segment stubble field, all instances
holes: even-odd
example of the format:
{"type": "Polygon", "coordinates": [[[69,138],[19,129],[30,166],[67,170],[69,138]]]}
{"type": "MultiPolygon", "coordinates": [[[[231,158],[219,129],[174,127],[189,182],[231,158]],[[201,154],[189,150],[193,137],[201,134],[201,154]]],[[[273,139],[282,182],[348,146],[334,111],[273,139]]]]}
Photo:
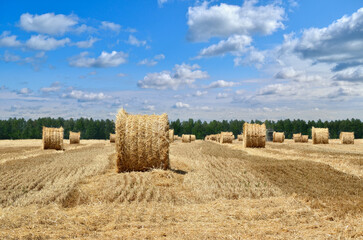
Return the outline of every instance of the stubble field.
{"type": "Polygon", "coordinates": [[[341,145],[338,140],[330,140],[330,145],[316,145],[297,143],[287,140],[282,144],[268,142],[265,149],[243,149],[241,142],[236,141],[232,144],[221,144],[197,140],[191,143],[174,142],[170,146],[170,157],[171,169],[166,171],[157,169],[147,172],[116,173],[114,144],[100,140],[82,140],[80,145],[65,144],[65,151],[40,150],[41,140],[2,140],[0,144],[0,239],[273,239],[363,239],[363,140],[356,140],[354,145],[341,145]]]}

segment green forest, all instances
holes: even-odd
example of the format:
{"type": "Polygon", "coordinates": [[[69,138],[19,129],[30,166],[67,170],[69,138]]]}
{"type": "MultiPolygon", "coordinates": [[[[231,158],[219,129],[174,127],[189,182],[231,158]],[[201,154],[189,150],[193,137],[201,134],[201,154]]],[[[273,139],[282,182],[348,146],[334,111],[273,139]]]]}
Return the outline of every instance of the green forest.
{"type": "MultiPolygon", "coordinates": [[[[82,118],[76,120],[72,119],[55,118],[41,118],[34,120],[26,120],[22,118],[11,118],[7,120],[0,120],[0,139],[42,139],[42,126],[51,127],[64,127],[64,138],[69,138],[69,131],[81,131],[81,139],[108,139],[110,133],[114,133],[115,126],[113,120],[98,120],[82,118]]],[[[271,129],[280,132],[285,132],[285,138],[292,138],[292,133],[300,133],[311,136],[311,127],[316,127],[329,128],[330,138],[338,138],[341,131],[355,132],[355,138],[363,138],[363,122],[358,119],[353,119],[330,121],[315,121],[293,120],[287,119],[285,120],[273,121],[265,120],[266,129],[271,129]]],[[[214,120],[209,122],[191,119],[184,121],[178,120],[170,122],[170,128],[174,130],[176,135],[189,134],[194,134],[199,139],[203,139],[206,135],[219,133],[222,131],[231,131],[236,136],[242,132],[242,127],[245,121],[241,120],[219,121],[214,120]]],[[[260,121],[254,120],[250,123],[263,123],[260,121]]]]}

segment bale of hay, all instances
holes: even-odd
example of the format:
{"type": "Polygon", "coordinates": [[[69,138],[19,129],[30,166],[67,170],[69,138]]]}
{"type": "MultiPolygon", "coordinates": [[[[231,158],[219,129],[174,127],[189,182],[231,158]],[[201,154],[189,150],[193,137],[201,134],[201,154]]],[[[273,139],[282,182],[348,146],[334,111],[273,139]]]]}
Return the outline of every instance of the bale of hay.
{"type": "Polygon", "coordinates": [[[220,142],[220,140],[221,134],[216,134],[216,141],[219,142],[220,142]]]}
{"type": "Polygon", "coordinates": [[[69,136],[70,144],[79,144],[80,142],[80,132],[74,132],[70,131],[69,136]]]}
{"type": "Polygon", "coordinates": [[[196,140],[196,136],[194,135],[190,135],[191,137],[191,141],[195,141],[196,140]]]}
{"type": "Polygon", "coordinates": [[[354,144],[354,132],[342,132],[341,131],[340,135],[339,139],[340,137],[341,144],[354,144]]]}
{"type": "Polygon", "coordinates": [[[307,135],[302,135],[301,138],[301,142],[304,143],[308,143],[309,136],[307,135]]]}
{"type": "Polygon", "coordinates": [[[221,144],[226,143],[233,143],[234,137],[233,133],[231,132],[221,132],[220,137],[220,142],[221,144]]]}
{"type": "Polygon", "coordinates": [[[243,134],[240,134],[238,135],[237,136],[238,141],[243,141],[243,134]]]}
{"type": "Polygon", "coordinates": [[[118,113],[116,119],[116,143],[117,161],[116,163],[118,172],[131,171],[144,171],[155,168],[169,169],[169,141],[168,137],[169,131],[169,123],[167,114],[157,115],[133,115],[129,114],[122,108],[118,113]]]}
{"type": "Polygon", "coordinates": [[[44,127],[43,125],[42,134],[42,149],[51,149],[62,150],[63,148],[63,143],[64,131],[62,127],[60,128],[52,128],[44,127]]]}
{"type": "Polygon", "coordinates": [[[169,135],[168,135],[170,143],[171,142],[175,141],[174,140],[174,129],[170,129],[169,131],[169,135]]]}
{"type": "Polygon", "coordinates": [[[203,140],[208,141],[210,140],[210,136],[208,135],[204,137],[206,138],[203,140]]]}
{"type": "Polygon", "coordinates": [[[213,134],[214,135],[210,135],[209,138],[211,141],[217,141],[217,135],[213,134]]]}
{"type": "Polygon", "coordinates": [[[312,138],[313,144],[328,144],[329,142],[329,129],[327,128],[318,128],[312,127],[312,138]]]}
{"type": "Polygon", "coordinates": [[[293,134],[293,139],[295,143],[300,142],[301,142],[301,135],[302,137],[301,133],[296,133],[298,134],[293,134]]]}
{"type": "Polygon", "coordinates": [[[243,146],[246,148],[263,148],[265,147],[266,139],[266,128],[265,124],[254,124],[244,123],[243,128],[243,146]]]}
{"type": "Polygon", "coordinates": [[[177,140],[179,140],[179,136],[178,135],[174,135],[174,141],[177,140]]]}
{"type": "Polygon", "coordinates": [[[283,143],[285,138],[285,136],[284,132],[273,132],[273,142],[279,143],[283,143]]]}
{"type": "Polygon", "coordinates": [[[115,143],[116,138],[116,134],[111,134],[110,132],[110,141],[111,143],[115,143]]]}
{"type": "Polygon", "coordinates": [[[182,137],[182,142],[185,143],[190,143],[191,141],[191,135],[187,134],[183,134],[182,137]]]}

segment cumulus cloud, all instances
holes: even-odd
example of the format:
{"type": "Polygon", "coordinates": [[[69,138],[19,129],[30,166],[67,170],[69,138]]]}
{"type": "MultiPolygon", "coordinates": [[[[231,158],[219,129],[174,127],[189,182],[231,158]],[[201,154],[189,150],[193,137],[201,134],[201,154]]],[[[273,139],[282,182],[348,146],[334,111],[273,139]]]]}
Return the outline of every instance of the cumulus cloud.
{"type": "Polygon", "coordinates": [[[54,38],[43,35],[32,35],[30,39],[26,41],[26,47],[35,50],[43,50],[45,51],[54,50],[60,47],[64,47],[65,45],[66,44],[70,42],[70,38],[66,38],[58,40],[54,38]]]}
{"type": "Polygon", "coordinates": [[[285,79],[292,80],[300,82],[314,82],[312,81],[318,82],[324,79],[320,76],[315,74],[313,75],[309,75],[307,74],[303,71],[298,71],[296,70],[292,67],[284,67],[286,68],[282,68],[278,73],[276,73],[274,77],[278,79],[285,79]]]}
{"type": "Polygon", "coordinates": [[[121,25],[111,22],[103,21],[102,20],[100,28],[106,30],[110,30],[118,33],[118,31],[119,33],[121,29],[121,25]]]}
{"type": "Polygon", "coordinates": [[[153,111],[155,110],[155,106],[153,105],[147,105],[143,107],[144,110],[153,111]]]}
{"type": "Polygon", "coordinates": [[[5,62],[16,62],[22,59],[21,58],[21,57],[17,55],[11,53],[7,51],[6,50],[2,58],[2,60],[5,62]]]}
{"type": "Polygon", "coordinates": [[[158,60],[162,60],[165,59],[165,55],[163,54],[159,54],[155,56],[154,55],[154,59],[158,60]]]}
{"type": "Polygon", "coordinates": [[[138,47],[143,46],[145,46],[147,43],[148,42],[144,40],[140,40],[135,37],[136,36],[130,35],[129,34],[129,38],[128,41],[126,41],[128,44],[133,45],[138,47]]]}
{"type": "Polygon", "coordinates": [[[221,99],[229,97],[229,94],[227,93],[218,93],[216,97],[216,99],[221,99]]]}
{"type": "Polygon", "coordinates": [[[178,102],[173,106],[176,108],[190,108],[190,105],[182,102],[178,102]]]}
{"type": "Polygon", "coordinates": [[[7,51],[5,51],[5,52],[1,59],[2,60],[5,62],[16,62],[21,65],[28,64],[32,66],[35,71],[39,70],[41,65],[46,59],[47,57],[44,52],[39,52],[32,56],[26,57],[23,58],[17,55],[11,53],[7,51]]]}
{"type": "Polygon", "coordinates": [[[62,96],[63,98],[67,98],[76,99],[79,101],[99,101],[108,98],[104,93],[100,92],[101,93],[86,92],[79,90],[73,90],[68,93],[64,93],[62,96]]]}
{"type": "Polygon", "coordinates": [[[91,48],[95,42],[99,41],[99,39],[91,37],[90,39],[84,41],[80,41],[73,44],[71,45],[74,45],[78,47],[79,48],[91,48]]]}
{"type": "Polygon", "coordinates": [[[283,22],[285,13],[283,8],[273,4],[262,6],[255,6],[256,1],[246,0],[242,6],[235,5],[231,5],[223,3],[219,5],[209,6],[208,2],[205,2],[199,6],[189,7],[187,16],[189,21],[187,23],[189,27],[187,38],[191,41],[205,41],[213,37],[228,37],[235,34],[240,35],[248,35],[259,34],[266,35],[271,34],[280,28],[284,28],[283,22]]]}
{"type": "Polygon", "coordinates": [[[222,80],[217,80],[219,81],[215,81],[210,84],[207,88],[217,88],[232,87],[237,85],[240,83],[234,82],[230,82],[222,80]]]}
{"type": "Polygon", "coordinates": [[[158,60],[162,60],[166,58],[165,57],[163,54],[155,55],[153,59],[144,59],[139,62],[138,61],[138,65],[154,66],[158,63],[158,60]]]}
{"type": "Polygon", "coordinates": [[[0,36],[0,47],[18,47],[22,45],[20,41],[17,40],[17,36],[13,35],[12,34],[11,36],[9,31],[4,31],[0,36]]]}
{"type": "Polygon", "coordinates": [[[27,95],[33,92],[32,91],[32,90],[28,88],[23,88],[18,91],[16,92],[19,94],[23,95],[27,95]]]}
{"type": "Polygon", "coordinates": [[[357,67],[356,67],[345,69],[341,71],[333,76],[333,79],[337,80],[341,80],[355,82],[363,82],[363,67],[361,66],[357,67]]]}
{"type": "Polygon", "coordinates": [[[69,61],[70,66],[77,67],[92,67],[101,68],[112,67],[116,67],[124,63],[126,63],[128,55],[128,54],[125,53],[121,51],[120,52],[114,51],[110,53],[104,51],[103,50],[101,54],[98,58],[94,58],[86,57],[89,55],[88,52],[84,52],[79,55],[72,58],[69,61]]]}
{"type": "Polygon", "coordinates": [[[68,16],[61,14],[48,13],[40,15],[34,15],[27,13],[23,13],[20,18],[20,24],[19,22],[20,27],[27,31],[31,32],[35,32],[43,34],[58,35],[62,35],[66,32],[70,31],[74,25],[78,24],[78,20],[77,16],[73,15],[68,16]]]}
{"type": "Polygon", "coordinates": [[[40,89],[41,92],[46,93],[56,92],[60,90],[61,88],[60,84],[59,82],[56,82],[52,83],[50,87],[44,87],[40,89]]]}
{"type": "Polygon", "coordinates": [[[196,64],[192,65],[184,64],[178,65],[177,63],[173,69],[173,72],[168,71],[164,71],[157,73],[149,73],[145,76],[143,80],[138,81],[138,86],[142,88],[167,89],[169,88],[175,90],[179,88],[187,86],[191,86],[196,80],[200,79],[204,79],[208,77],[207,72],[199,70],[200,66],[196,64]]]}
{"type": "Polygon", "coordinates": [[[250,47],[244,57],[236,57],[234,60],[234,65],[237,66],[241,66],[246,65],[250,66],[252,65],[256,67],[257,68],[261,68],[265,61],[265,54],[262,52],[257,50],[253,47],[250,47]]]}
{"type": "Polygon", "coordinates": [[[169,0],[157,0],[159,8],[160,7],[164,6],[162,5],[164,4],[169,0]]]}
{"type": "Polygon", "coordinates": [[[218,44],[214,44],[206,48],[202,49],[199,53],[198,57],[207,57],[224,55],[227,53],[238,55],[246,51],[246,46],[250,45],[252,41],[251,37],[243,35],[234,35],[225,40],[221,40],[218,44]]]}
{"type": "Polygon", "coordinates": [[[205,91],[201,91],[200,90],[196,91],[193,95],[199,97],[207,94],[209,92],[205,91]]]}

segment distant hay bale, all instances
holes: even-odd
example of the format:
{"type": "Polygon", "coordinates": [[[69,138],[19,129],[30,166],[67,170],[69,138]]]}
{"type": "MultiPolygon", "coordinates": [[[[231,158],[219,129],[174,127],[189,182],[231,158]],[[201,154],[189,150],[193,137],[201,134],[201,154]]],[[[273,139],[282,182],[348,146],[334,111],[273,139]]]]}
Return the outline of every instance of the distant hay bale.
{"type": "Polygon", "coordinates": [[[243,146],[246,148],[263,148],[265,147],[266,139],[266,128],[265,124],[254,124],[244,123],[243,128],[243,146]]]}
{"type": "Polygon", "coordinates": [[[219,142],[220,142],[220,139],[221,135],[220,134],[216,134],[216,139],[217,137],[216,141],[219,142]]]}
{"type": "Polygon", "coordinates": [[[185,143],[190,143],[191,141],[191,135],[187,134],[183,134],[182,137],[182,142],[185,143]]]}
{"type": "Polygon", "coordinates": [[[118,113],[116,119],[116,143],[117,161],[116,163],[118,172],[131,171],[144,171],[155,168],[169,169],[169,142],[168,138],[169,130],[168,114],[156,115],[133,115],[129,114],[122,108],[118,113]]]}
{"type": "Polygon", "coordinates": [[[42,148],[45,149],[51,149],[62,150],[63,148],[63,144],[64,130],[61,126],[61,128],[52,128],[44,127],[43,125],[42,134],[42,148]]]}
{"type": "Polygon", "coordinates": [[[174,129],[169,129],[169,133],[168,138],[169,136],[169,141],[172,142],[174,141],[174,129]]]}
{"type": "Polygon", "coordinates": [[[115,143],[116,138],[116,134],[111,134],[110,132],[110,141],[111,143],[115,143]]]}
{"type": "Polygon", "coordinates": [[[312,127],[312,140],[313,144],[328,144],[329,142],[329,129],[327,128],[318,128],[312,127]]]}
{"type": "Polygon", "coordinates": [[[301,142],[301,135],[302,137],[301,133],[296,133],[298,134],[293,134],[293,139],[295,143],[300,142],[301,142]]]}
{"type": "Polygon", "coordinates": [[[80,142],[80,132],[74,132],[70,131],[69,136],[70,144],[79,144],[80,142]]]}
{"type": "Polygon", "coordinates": [[[196,136],[194,135],[190,135],[191,137],[191,141],[195,141],[196,140],[196,136]]]}
{"type": "Polygon", "coordinates": [[[355,140],[354,133],[355,132],[341,132],[339,137],[341,142],[341,144],[354,144],[354,138],[355,140]]]}
{"type": "Polygon", "coordinates": [[[302,135],[301,138],[301,142],[304,143],[308,143],[309,136],[307,135],[302,135]]]}
{"type": "Polygon", "coordinates": [[[237,137],[238,141],[243,141],[243,134],[239,134],[237,137]]]}
{"type": "Polygon", "coordinates": [[[220,137],[220,143],[233,143],[234,137],[234,136],[232,132],[221,132],[220,137]]]}
{"type": "Polygon", "coordinates": [[[174,141],[177,140],[179,140],[179,136],[178,135],[174,135],[174,141]]]}
{"type": "Polygon", "coordinates": [[[209,140],[213,141],[217,141],[217,136],[218,135],[214,134],[209,136],[209,140]]]}
{"type": "Polygon", "coordinates": [[[205,136],[204,142],[205,141],[209,141],[210,140],[210,136],[209,135],[205,136]]]}
{"type": "Polygon", "coordinates": [[[279,143],[283,143],[285,138],[285,136],[284,132],[273,132],[273,142],[279,143]]]}

